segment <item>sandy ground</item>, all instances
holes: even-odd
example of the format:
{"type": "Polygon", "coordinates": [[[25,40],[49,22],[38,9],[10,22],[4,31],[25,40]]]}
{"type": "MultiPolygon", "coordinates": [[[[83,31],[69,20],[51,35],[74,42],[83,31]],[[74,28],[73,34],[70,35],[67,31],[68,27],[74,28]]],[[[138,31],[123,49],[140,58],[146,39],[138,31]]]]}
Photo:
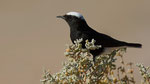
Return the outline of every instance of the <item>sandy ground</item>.
{"type": "MultiPolygon", "coordinates": [[[[61,15],[67,12],[72,11],[76,11],[82,13],[90,26],[96,30],[103,33],[110,35],[115,38],[118,39],[130,42],[138,42],[143,44],[143,48],[139,49],[129,48],[125,56],[125,60],[129,62],[131,61],[135,63],[144,63],[146,66],[150,64],[149,60],[150,58],[149,54],[150,46],[150,38],[149,40],[150,32],[150,0],[0,0],[0,84],[40,84],[41,77],[43,68],[50,69],[51,73],[58,72],[62,67],[62,62],[66,60],[64,56],[65,44],[70,44],[71,42],[69,36],[69,28],[65,21],[56,18],[57,15],[61,15]]],[[[135,73],[136,80],[140,79],[139,73],[135,73]]],[[[136,83],[139,84],[139,82],[136,83]]]]}

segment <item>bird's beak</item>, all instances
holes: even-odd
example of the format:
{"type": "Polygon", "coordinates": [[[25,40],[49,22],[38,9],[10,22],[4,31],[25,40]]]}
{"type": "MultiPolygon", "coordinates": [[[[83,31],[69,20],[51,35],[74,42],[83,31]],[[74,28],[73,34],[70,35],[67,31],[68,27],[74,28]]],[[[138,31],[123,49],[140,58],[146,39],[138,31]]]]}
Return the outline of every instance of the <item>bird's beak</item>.
{"type": "Polygon", "coordinates": [[[57,16],[55,17],[65,19],[65,17],[63,16],[57,16]]]}

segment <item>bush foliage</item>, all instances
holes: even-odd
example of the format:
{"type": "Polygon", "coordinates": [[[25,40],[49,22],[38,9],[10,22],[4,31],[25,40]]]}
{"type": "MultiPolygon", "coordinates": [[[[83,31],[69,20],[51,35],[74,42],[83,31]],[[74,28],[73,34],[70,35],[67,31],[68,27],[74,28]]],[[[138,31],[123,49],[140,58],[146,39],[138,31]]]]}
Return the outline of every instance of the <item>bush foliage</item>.
{"type": "MultiPolygon", "coordinates": [[[[123,59],[123,55],[126,51],[126,48],[122,48],[114,50],[109,54],[98,56],[96,58],[94,63],[93,60],[92,56],[89,51],[92,50],[94,50],[102,47],[99,45],[94,45],[95,41],[96,40],[92,40],[90,43],[87,39],[85,46],[87,47],[84,50],[82,47],[82,43],[81,45],[82,39],[79,39],[74,42],[75,44],[68,45],[66,51],[65,50],[65,55],[68,59],[67,61],[63,63],[63,67],[64,66],[59,72],[52,75],[47,71],[45,69],[44,72],[43,78],[41,81],[42,84],[136,84],[133,73],[134,71],[132,67],[133,65],[133,63],[125,63],[123,59]],[[121,58],[120,64],[118,67],[115,63],[118,58],[121,58]]],[[[137,64],[137,65],[139,68],[141,75],[143,78],[141,83],[144,84],[150,84],[150,73],[148,73],[148,71],[149,67],[145,67],[141,64],[137,64]]]]}

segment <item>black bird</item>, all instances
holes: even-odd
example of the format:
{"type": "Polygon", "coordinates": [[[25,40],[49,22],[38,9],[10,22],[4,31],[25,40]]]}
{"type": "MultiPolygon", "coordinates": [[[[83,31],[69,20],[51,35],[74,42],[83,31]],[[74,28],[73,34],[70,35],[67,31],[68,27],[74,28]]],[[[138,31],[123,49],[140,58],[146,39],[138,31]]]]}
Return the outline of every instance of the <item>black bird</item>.
{"type": "MultiPolygon", "coordinates": [[[[71,41],[74,42],[74,40],[82,38],[83,40],[82,45],[85,45],[85,40],[87,40],[91,41],[92,39],[96,40],[96,43],[94,44],[99,45],[103,46],[99,49],[95,50],[91,50],[90,52],[93,56],[93,60],[95,60],[95,57],[101,54],[104,50],[104,49],[108,48],[117,47],[125,46],[130,47],[141,48],[142,46],[141,44],[137,43],[130,43],[122,41],[117,40],[113,38],[112,37],[98,32],[94,30],[90,27],[89,27],[84,18],[80,13],[76,12],[69,12],[62,16],[57,16],[57,18],[61,18],[65,20],[68,24],[70,27],[70,33],[71,41]]],[[[85,46],[82,47],[85,48],[85,46]]]]}

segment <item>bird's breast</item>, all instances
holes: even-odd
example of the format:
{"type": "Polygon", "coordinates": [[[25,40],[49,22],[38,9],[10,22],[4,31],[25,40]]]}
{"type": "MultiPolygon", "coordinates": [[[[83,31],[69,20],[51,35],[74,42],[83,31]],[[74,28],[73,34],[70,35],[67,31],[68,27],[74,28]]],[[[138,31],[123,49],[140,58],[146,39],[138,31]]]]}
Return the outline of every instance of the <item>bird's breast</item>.
{"type": "Polygon", "coordinates": [[[74,40],[78,39],[82,38],[82,33],[78,31],[73,31],[75,32],[70,32],[70,37],[72,41],[76,41],[74,40]]]}

